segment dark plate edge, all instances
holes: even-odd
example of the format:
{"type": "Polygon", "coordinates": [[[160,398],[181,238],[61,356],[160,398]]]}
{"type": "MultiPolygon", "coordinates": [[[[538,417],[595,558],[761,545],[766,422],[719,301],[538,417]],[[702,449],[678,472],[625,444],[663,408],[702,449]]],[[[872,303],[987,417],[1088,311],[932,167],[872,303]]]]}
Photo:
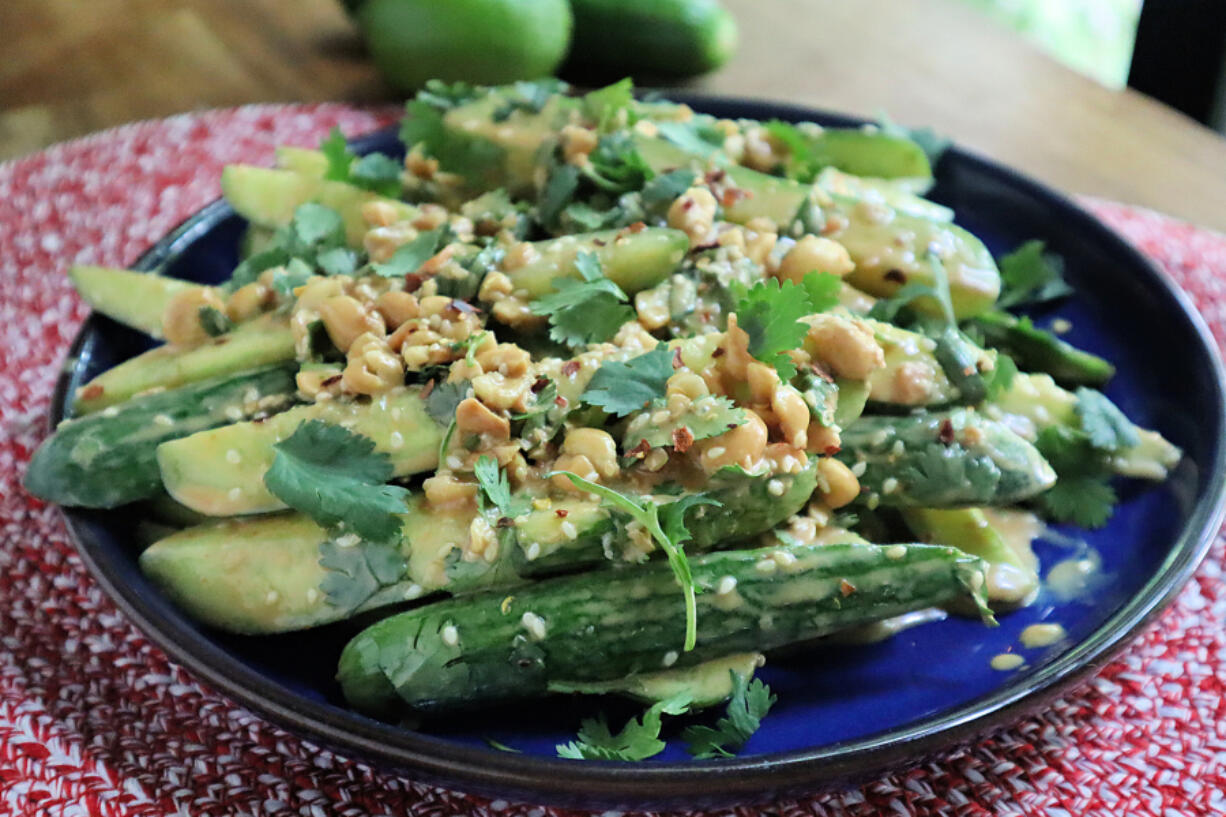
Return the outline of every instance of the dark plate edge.
{"type": "MultiPolygon", "coordinates": [[[[624,764],[529,758],[442,741],[309,701],[305,712],[302,700],[251,672],[218,647],[206,643],[203,650],[190,650],[179,641],[193,635],[152,617],[140,598],[124,587],[84,541],[77,523],[88,514],[64,509],[68,531],[85,564],[120,609],[177,662],[232,699],[288,729],[385,766],[410,772],[423,781],[496,796],[579,806],[671,806],[740,802],[814,791],[863,779],[893,767],[906,766],[1015,722],[1082,681],[1121,651],[1172,602],[1204,558],[1222,523],[1226,490],[1226,446],[1219,445],[1210,483],[1166,561],[1136,596],[1093,634],[1034,675],[1023,687],[1009,689],[893,732],[819,749],[712,762],[624,764]]],[[[1063,195],[974,153],[953,147],[960,159],[1064,210],[1073,225],[1120,247],[1150,272],[1151,282],[1170,295],[1199,338],[1201,352],[1216,376],[1219,428],[1226,429],[1226,397],[1221,389],[1225,377],[1215,341],[1187,295],[1117,233],[1063,195]]],[[[134,268],[154,269],[182,246],[232,213],[224,201],[216,200],[192,216],[143,255],[134,268]]],[[[824,119],[853,123],[861,120],[791,104],[692,94],[671,95],[694,106],[738,106],[745,116],[824,119]]],[[[51,423],[60,421],[75,376],[66,368],[57,379],[51,410],[51,423]]],[[[88,357],[94,317],[89,318],[71,348],[68,359],[88,357]]]]}

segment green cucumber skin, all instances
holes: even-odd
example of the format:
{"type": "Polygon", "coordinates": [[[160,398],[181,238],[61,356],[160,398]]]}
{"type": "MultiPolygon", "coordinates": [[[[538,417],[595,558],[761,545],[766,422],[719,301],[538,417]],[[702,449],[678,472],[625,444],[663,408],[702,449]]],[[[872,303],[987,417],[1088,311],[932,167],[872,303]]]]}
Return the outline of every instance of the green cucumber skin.
{"type": "Polygon", "coordinates": [[[343,650],[337,676],[347,700],[360,711],[387,716],[402,706],[423,714],[547,694],[550,681],[585,682],[605,681],[673,666],[684,667],[737,652],[767,650],[825,635],[840,629],[939,604],[962,594],[985,563],[951,548],[919,545],[885,547],[858,544],[803,546],[712,553],[690,560],[698,593],[696,648],[683,653],[685,625],[681,593],[669,566],[658,562],[619,570],[552,579],[516,589],[514,593],[493,592],[440,602],[388,618],[359,633],[343,650]],[[728,576],[737,580],[732,592],[717,592],[728,576]],[[527,617],[544,625],[533,634],[527,617]]]}
{"type": "Polygon", "coordinates": [[[155,451],[161,443],[250,417],[258,411],[283,408],[292,402],[296,386],[292,367],[274,366],[134,398],[107,411],[64,422],[34,453],[22,483],[29,492],[51,502],[74,507],[108,508],[157,495],[163,487],[155,451]],[[272,398],[263,409],[256,409],[261,398],[272,398]]]}
{"type": "Polygon", "coordinates": [[[570,0],[575,22],[569,63],[599,69],[664,76],[683,77],[705,73],[723,65],[735,52],[738,37],[735,19],[714,0],[570,0]]]}
{"type": "Polygon", "coordinates": [[[208,289],[202,285],[153,273],[139,272],[123,269],[83,265],[75,265],[69,269],[68,275],[79,295],[96,311],[120,323],[145,333],[156,339],[163,339],[162,318],[168,303],[180,292],[208,289]]]}
{"type": "Polygon", "coordinates": [[[946,375],[958,391],[960,404],[978,404],[987,397],[987,385],[978,367],[978,361],[984,352],[954,326],[948,326],[936,338],[936,347],[933,353],[946,375]]]}
{"type": "Polygon", "coordinates": [[[1114,376],[1115,368],[1109,361],[1075,347],[1047,331],[1023,326],[1016,317],[1001,311],[988,311],[974,320],[973,325],[982,333],[989,345],[999,347],[1016,359],[1020,367],[1027,371],[1049,373],[1057,382],[1067,386],[1084,385],[1102,387],[1114,376]]]}
{"type": "Polygon", "coordinates": [[[843,433],[839,459],[851,467],[864,466],[859,478],[862,490],[885,506],[942,508],[1012,504],[1039,494],[1055,483],[1055,473],[1033,445],[1003,425],[969,409],[956,409],[901,417],[863,417],[843,433]],[[922,477],[917,470],[928,466],[937,456],[945,463],[965,467],[968,478],[947,482],[922,477]],[[947,422],[953,433],[951,442],[941,441],[942,429],[947,422]],[[972,443],[967,437],[978,437],[972,443]]]}
{"type": "Polygon", "coordinates": [[[876,178],[932,178],[932,169],[928,158],[921,147],[911,140],[877,131],[870,131],[854,128],[825,128],[820,133],[807,139],[809,146],[820,162],[856,176],[876,178]]]}

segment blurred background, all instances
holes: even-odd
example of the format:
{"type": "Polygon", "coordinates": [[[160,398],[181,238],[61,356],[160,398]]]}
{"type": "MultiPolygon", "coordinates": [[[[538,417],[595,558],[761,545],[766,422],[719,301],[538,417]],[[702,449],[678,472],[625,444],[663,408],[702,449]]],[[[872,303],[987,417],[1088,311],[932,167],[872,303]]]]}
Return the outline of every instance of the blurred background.
{"type": "MultiPolygon", "coordinates": [[[[575,11],[574,53],[595,54],[616,24],[601,16],[611,7],[678,17],[683,7],[710,24],[690,35],[700,56],[670,64],[652,63],[647,35],[658,27],[634,23],[604,61],[572,57],[557,69],[568,79],[589,83],[634,73],[639,83],[786,100],[874,118],[882,112],[907,125],[926,126],[1067,191],[1101,195],[1154,207],[1208,226],[1226,230],[1226,140],[1214,132],[1226,129],[1226,1],[1206,0],[723,0],[569,0],[575,11]],[[731,15],[732,24],[715,23],[715,13],[731,15]]],[[[397,103],[419,77],[472,66],[483,46],[471,38],[440,49],[430,38],[451,37],[440,17],[468,5],[489,19],[493,7],[565,9],[563,0],[3,0],[0,14],[0,160],[32,152],[51,143],[129,121],[218,106],[277,101],[342,101],[359,104],[397,103]]],[[[500,20],[496,27],[507,34],[488,53],[533,74],[569,41],[545,20],[523,27],[500,20]]]]}

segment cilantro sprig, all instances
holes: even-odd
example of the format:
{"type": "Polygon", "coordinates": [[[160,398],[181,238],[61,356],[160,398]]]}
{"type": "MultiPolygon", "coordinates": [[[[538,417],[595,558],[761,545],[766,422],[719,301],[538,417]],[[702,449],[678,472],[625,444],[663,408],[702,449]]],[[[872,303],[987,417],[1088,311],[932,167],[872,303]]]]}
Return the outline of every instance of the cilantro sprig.
{"type": "Polygon", "coordinates": [[[372,271],[381,277],[402,277],[416,272],[423,264],[437,253],[448,237],[449,231],[444,226],[431,230],[422,232],[405,244],[399,247],[386,263],[375,263],[371,265],[372,271]]]}
{"type": "Polygon", "coordinates": [[[474,466],[474,472],[482,491],[484,498],[493,504],[503,517],[512,519],[527,512],[529,505],[527,498],[514,496],[511,491],[507,474],[493,457],[482,455],[474,466]]]}
{"type": "Polygon", "coordinates": [[[997,302],[998,308],[1007,309],[1018,306],[1041,303],[1067,296],[1073,291],[1063,276],[1063,260],[1057,255],[1047,252],[1045,243],[1039,239],[1026,242],[1012,252],[998,259],[1002,286],[1002,290],[997,302]]]}
{"type": "Polygon", "coordinates": [[[621,417],[631,414],[653,401],[666,395],[668,380],[674,372],[673,354],[665,344],[658,344],[653,350],[624,362],[612,361],[603,363],[590,380],[586,389],[580,397],[583,402],[600,407],[614,416],[621,417]]]}
{"type": "Polygon", "coordinates": [[[1039,507],[1048,517],[1059,522],[1067,522],[1091,529],[1104,526],[1112,515],[1118,499],[1110,481],[1111,475],[1106,453],[1096,448],[1084,431],[1063,426],[1052,426],[1039,433],[1035,445],[1057,474],[1056,484],[1035,499],[1039,507]]]}
{"type": "Polygon", "coordinates": [[[628,296],[617,284],[604,276],[599,259],[593,252],[583,252],[576,255],[575,266],[582,279],[558,278],[551,280],[554,291],[535,300],[530,306],[532,314],[548,317],[550,339],[573,348],[581,348],[589,344],[606,341],[612,337],[623,324],[634,318],[634,310],[628,304],[628,296]]]}
{"type": "Polygon", "coordinates": [[[787,353],[801,346],[810,327],[800,321],[802,317],[829,309],[837,304],[841,278],[829,272],[814,271],[806,274],[799,285],[789,280],[781,283],[776,279],[769,278],[740,293],[736,307],[737,325],[749,335],[748,349],[751,355],[776,369],[783,380],[788,381],[796,375],[796,367],[787,353]]]}
{"type": "Polygon", "coordinates": [[[375,451],[375,441],[344,428],[317,420],[301,423],[291,436],[274,445],[274,459],[264,478],[265,485],[272,494],[292,508],[306,514],[323,527],[341,527],[371,541],[387,543],[396,540],[400,533],[400,521],[396,514],[404,512],[408,491],[403,487],[386,484],[395,474],[388,454],[375,451]]]}
{"type": "Polygon", "coordinates": [[[557,756],[568,759],[587,759],[629,761],[641,761],[657,755],[665,749],[666,743],[659,737],[662,726],[662,715],[680,715],[688,712],[693,699],[689,693],[683,692],[653,704],[639,719],[631,718],[618,733],[612,732],[603,714],[583,720],[576,740],[556,746],[557,756]]]}
{"type": "Polygon", "coordinates": [[[748,741],[760,726],[761,720],[766,716],[777,699],[766,684],[757,679],[750,681],[740,673],[730,670],[733,692],[726,709],[726,715],[720,718],[713,728],[705,725],[691,725],[683,731],[682,736],[688,743],[687,752],[696,758],[703,759],[734,756],[748,741]]]}
{"type": "Polygon", "coordinates": [[[686,618],[686,628],[683,650],[689,652],[696,644],[697,611],[696,606],[696,589],[690,565],[683,546],[692,537],[685,524],[684,516],[692,508],[699,505],[720,506],[720,502],[704,494],[687,494],[672,502],[660,505],[650,500],[638,502],[615,490],[587,480],[569,471],[555,471],[547,476],[561,475],[567,477],[577,488],[597,495],[614,508],[625,513],[645,528],[664,552],[675,577],[683,592],[686,618]]]}
{"type": "Polygon", "coordinates": [[[402,191],[401,176],[404,167],[383,153],[373,153],[360,157],[350,151],[346,140],[339,128],[334,126],[327,137],[321,142],[320,149],[328,163],[324,179],[345,182],[390,198],[398,198],[402,191]]]}

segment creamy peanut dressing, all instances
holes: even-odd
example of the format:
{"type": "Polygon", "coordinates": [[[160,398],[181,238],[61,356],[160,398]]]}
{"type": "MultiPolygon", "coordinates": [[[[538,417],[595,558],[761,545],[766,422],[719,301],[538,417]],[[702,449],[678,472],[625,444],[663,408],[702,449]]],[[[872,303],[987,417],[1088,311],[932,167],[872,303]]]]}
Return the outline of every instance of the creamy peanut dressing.
{"type": "Polygon", "coordinates": [[[1053,645],[1064,639],[1068,635],[1065,629],[1060,623],[1036,623],[1025,628],[1020,635],[1020,641],[1024,647],[1034,649],[1053,645]]]}
{"type": "Polygon", "coordinates": [[[989,662],[992,669],[1000,671],[1008,671],[1015,670],[1021,667],[1025,664],[1025,659],[1021,656],[1015,653],[1002,653],[993,657],[989,662]]]}

